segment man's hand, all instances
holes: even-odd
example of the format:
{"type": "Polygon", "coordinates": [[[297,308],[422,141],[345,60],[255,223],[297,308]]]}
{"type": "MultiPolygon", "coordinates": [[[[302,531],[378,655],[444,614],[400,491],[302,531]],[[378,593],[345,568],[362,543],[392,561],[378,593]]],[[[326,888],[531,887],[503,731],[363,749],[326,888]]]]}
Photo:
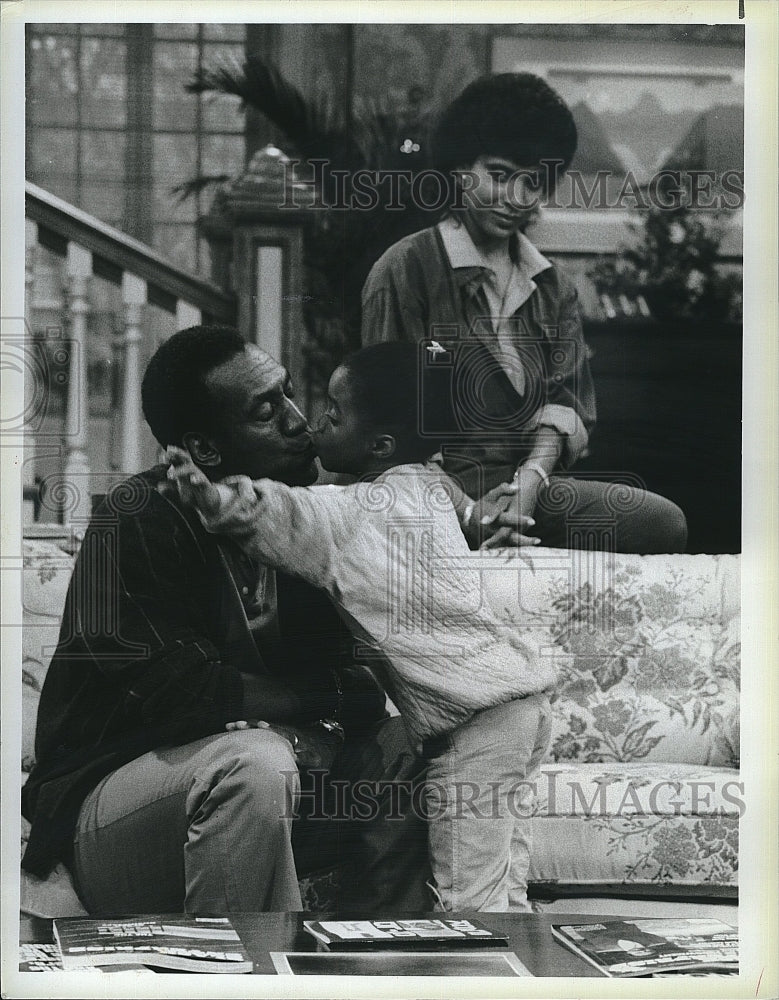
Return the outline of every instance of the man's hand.
{"type": "Polygon", "coordinates": [[[252,719],[226,723],[225,730],[230,731],[249,729],[267,729],[276,733],[286,739],[291,745],[298,767],[302,769],[329,769],[342,744],[340,737],[319,727],[296,727],[275,723],[269,723],[262,720],[252,719]]]}

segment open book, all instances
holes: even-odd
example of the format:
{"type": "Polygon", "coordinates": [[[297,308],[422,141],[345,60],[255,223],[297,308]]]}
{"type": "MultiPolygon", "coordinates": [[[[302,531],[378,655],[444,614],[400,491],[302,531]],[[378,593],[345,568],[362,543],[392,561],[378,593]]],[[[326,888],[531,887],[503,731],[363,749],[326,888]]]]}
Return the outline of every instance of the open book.
{"type": "Polygon", "coordinates": [[[738,974],[738,930],[728,924],[714,918],[638,918],[569,925],[552,924],[552,934],[556,939],[609,977],[645,977],[662,975],[708,973],[738,974]]]}
{"type": "Polygon", "coordinates": [[[54,934],[61,953],[63,969],[71,969],[102,965],[147,966],[191,972],[218,973],[250,973],[253,969],[253,964],[229,919],[224,917],[207,918],[172,915],[122,919],[60,918],[54,920],[54,934]]]}

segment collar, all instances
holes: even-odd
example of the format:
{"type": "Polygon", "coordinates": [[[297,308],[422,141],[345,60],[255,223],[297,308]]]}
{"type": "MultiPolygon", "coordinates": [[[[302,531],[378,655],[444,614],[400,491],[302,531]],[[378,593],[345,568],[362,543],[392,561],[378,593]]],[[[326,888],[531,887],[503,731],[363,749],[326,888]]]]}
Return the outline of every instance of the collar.
{"type": "MultiPolygon", "coordinates": [[[[450,216],[438,223],[438,229],[452,269],[458,271],[465,269],[479,268],[492,271],[491,267],[474,243],[465,225],[450,216]]],[[[517,268],[523,278],[529,281],[543,271],[553,265],[532,243],[523,233],[516,233],[516,253],[517,268]]]]}

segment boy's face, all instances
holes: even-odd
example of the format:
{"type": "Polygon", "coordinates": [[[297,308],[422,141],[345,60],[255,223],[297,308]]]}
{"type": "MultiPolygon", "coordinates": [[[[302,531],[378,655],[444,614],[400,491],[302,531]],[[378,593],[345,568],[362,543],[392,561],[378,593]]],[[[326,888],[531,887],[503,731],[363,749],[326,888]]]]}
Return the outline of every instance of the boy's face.
{"type": "Polygon", "coordinates": [[[373,445],[376,438],[375,431],[366,426],[365,418],[360,414],[354,404],[349,373],[345,367],[339,366],[332,374],[328,388],[328,405],[313,434],[315,448],[322,466],[329,471],[359,475],[366,471],[370,463],[373,445]]]}
{"type": "Polygon", "coordinates": [[[485,155],[476,160],[465,172],[462,193],[464,211],[477,237],[480,235],[490,241],[506,239],[521,226],[528,223],[538,211],[540,199],[540,190],[537,179],[539,172],[538,168],[525,166],[507,158],[499,156],[485,155]]]}

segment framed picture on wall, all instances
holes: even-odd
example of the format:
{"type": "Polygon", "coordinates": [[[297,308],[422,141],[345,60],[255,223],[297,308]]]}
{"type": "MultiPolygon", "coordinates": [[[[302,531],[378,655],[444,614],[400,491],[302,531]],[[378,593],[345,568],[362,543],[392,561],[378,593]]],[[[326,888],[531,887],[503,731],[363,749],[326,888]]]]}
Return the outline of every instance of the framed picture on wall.
{"type": "Polygon", "coordinates": [[[617,40],[601,36],[570,39],[523,37],[497,37],[492,42],[491,67],[494,72],[529,71],[544,77],[572,108],[579,133],[579,144],[571,169],[587,176],[607,170],[612,184],[621,182],[629,171],[641,186],[664,167],[719,171],[743,169],[744,49],[731,46],[686,43],[681,26],[678,41],[617,40]]]}

